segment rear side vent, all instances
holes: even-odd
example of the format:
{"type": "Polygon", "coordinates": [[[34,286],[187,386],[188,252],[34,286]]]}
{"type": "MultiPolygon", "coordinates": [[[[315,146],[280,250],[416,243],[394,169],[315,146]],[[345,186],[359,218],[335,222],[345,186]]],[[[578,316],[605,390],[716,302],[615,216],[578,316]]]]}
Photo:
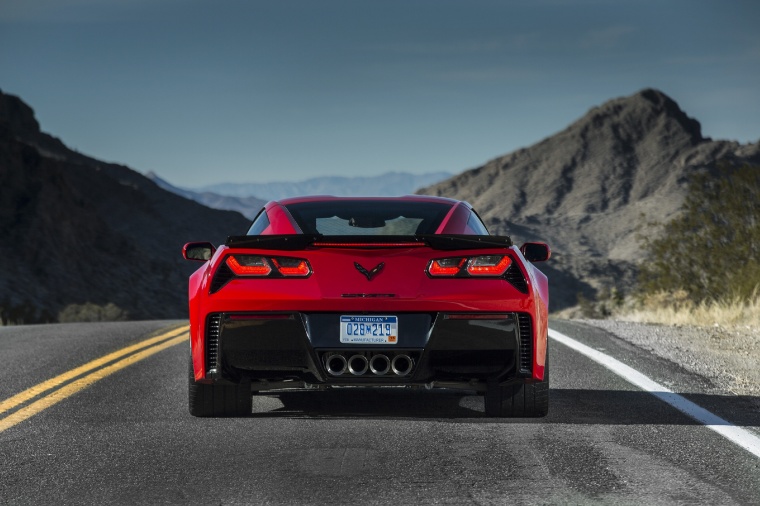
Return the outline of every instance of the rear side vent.
{"type": "Polygon", "coordinates": [[[532,373],[533,357],[533,333],[531,316],[527,313],[517,313],[519,333],[520,348],[519,351],[519,364],[520,372],[525,373],[532,373]]]}
{"type": "Polygon", "coordinates": [[[206,335],[205,361],[206,367],[206,372],[209,373],[214,369],[218,370],[218,364],[219,342],[221,326],[221,321],[222,315],[218,313],[209,315],[207,324],[206,335]]]}
{"type": "Polygon", "coordinates": [[[219,290],[228,282],[235,276],[231,269],[227,265],[224,261],[218,268],[215,273],[211,283],[210,291],[211,295],[219,290]]]}
{"type": "Polygon", "coordinates": [[[513,262],[504,275],[506,280],[522,293],[527,294],[528,292],[528,287],[527,282],[522,272],[515,262],[513,262]]]}

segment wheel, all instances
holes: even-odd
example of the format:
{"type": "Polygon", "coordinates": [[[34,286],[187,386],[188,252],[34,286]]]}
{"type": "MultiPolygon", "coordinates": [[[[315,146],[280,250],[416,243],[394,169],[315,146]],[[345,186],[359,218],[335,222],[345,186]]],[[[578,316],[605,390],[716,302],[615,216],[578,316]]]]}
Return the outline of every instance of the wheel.
{"type": "Polygon", "coordinates": [[[492,417],[543,417],[548,414],[549,402],[549,363],[547,351],[544,380],[534,383],[521,383],[502,386],[497,385],[489,386],[484,397],[486,415],[492,417]]]}
{"type": "Polygon", "coordinates": [[[193,364],[191,356],[189,364],[188,391],[189,401],[189,411],[191,415],[198,417],[212,417],[243,416],[250,415],[252,411],[252,397],[249,381],[243,381],[237,384],[229,385],[224,385],[197,383],[194,378],[193,364]]]}

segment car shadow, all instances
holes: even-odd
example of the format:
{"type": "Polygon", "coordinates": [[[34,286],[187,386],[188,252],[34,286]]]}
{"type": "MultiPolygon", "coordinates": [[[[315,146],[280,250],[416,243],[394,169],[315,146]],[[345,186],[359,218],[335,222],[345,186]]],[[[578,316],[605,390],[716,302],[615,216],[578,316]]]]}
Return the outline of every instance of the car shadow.
{"type": "MultiPolygon", "coordinates": [[[[342,388],[323,391],[287,391],[254,396],[254,417],[311,418],[332,418],[425,419],[464,421],[471,423],[544,423],[571,424],[644,425],[658,424],[695,425],[699,423],[647,392],[639,391],[569,389],[550,389],[550,412],[545,418],[527,418],[505,419],[487,417],[484,412],[483,397],[472,392],[438,389],[428,391],[397,388],[342,388]]],[[[760,427],[760,397],[701,394],[679,394],[735,426],[760,427]]]]}

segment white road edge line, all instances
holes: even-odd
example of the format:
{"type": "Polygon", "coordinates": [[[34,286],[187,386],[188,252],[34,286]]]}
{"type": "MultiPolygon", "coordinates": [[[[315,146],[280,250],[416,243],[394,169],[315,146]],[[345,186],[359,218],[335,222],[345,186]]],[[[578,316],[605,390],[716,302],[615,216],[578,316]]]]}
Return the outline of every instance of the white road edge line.
{"type": "Polygon", "coordinates": [[[549,329],[549,337],[558,342],[586,356],[595,361],[630,383],[646,391],[741,447],[760,458],[760,438],[752,433],[721,418],[651,379],[638,371],[607,355],[575,340],[553,329],[549,329]]]}

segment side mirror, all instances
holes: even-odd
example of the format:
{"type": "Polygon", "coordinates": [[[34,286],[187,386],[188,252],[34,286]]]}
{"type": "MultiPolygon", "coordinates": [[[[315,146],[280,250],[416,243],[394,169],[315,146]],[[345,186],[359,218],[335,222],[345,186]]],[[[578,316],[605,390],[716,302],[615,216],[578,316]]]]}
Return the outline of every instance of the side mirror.
{"type": "Polygon", "coordinates": [[[531,242],[523,244],[519,249],[527,261],[534,262],[540,262],[548,260],[551,256],[551,252],[549,247],[546,243],[531,242]]]}
{"type": "Polygon", "coordinates": [[[206,261],[210,260],[216,250],[212,244],[207,242],[192,242],[184,245],[183,250],[183,257],[187,260],[206,261]]]}

